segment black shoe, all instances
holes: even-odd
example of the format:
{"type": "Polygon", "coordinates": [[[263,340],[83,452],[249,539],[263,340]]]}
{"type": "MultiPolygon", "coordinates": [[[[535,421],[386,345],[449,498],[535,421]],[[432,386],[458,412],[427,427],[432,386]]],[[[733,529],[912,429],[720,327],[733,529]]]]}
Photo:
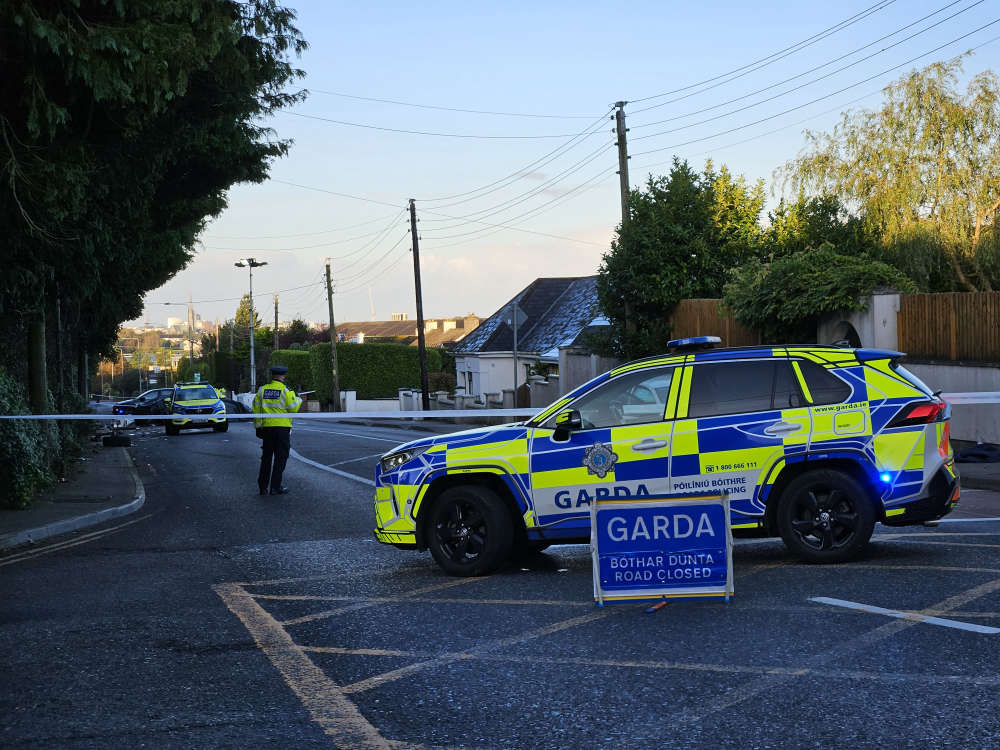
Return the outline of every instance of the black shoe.
{"type": "Polygon", "coordinates": [[[284,486],[276,489],[272,488],[270,491],[270,495],[281,495],[289,493],[289,488],[284,486]]]}
{"type": "Polygon", "coordinates": [[[267,495],[269,490],[265,487],[259,487],[259,494],[262,495],[267,495]]]}

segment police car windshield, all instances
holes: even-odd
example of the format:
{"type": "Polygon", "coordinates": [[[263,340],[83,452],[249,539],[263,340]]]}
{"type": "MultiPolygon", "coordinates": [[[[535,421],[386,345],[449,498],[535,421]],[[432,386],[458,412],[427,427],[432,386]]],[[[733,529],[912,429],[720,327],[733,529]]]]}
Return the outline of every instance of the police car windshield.
{"type": "Polygon", "coordinates": [[[203,387],[179,389],[176,395],[175,401],[188,401],[210,399],[218,398],[215,392],[209,385],[203,387]]]}

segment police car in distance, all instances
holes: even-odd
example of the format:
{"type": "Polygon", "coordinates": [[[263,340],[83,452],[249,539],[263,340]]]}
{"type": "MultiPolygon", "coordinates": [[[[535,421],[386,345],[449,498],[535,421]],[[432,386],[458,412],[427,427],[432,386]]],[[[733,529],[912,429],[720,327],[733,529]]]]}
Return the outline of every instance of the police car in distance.
{"type": "Polygon", "coordinates": [[[170,420],[165,423],[166,435],[177,435],[181,429],[212,427],[215,432],[226,432],[228,428],[225,406],[213,386],[202,382],[182,382],[175,385],[170,402],[170,420]]]}
{"type": "Polygon", "coordinates": [[[593,499],[729,492],[732,527],[780,535],[790,552],[809,562],[839,562],[856,556],[867,546],[876,522],[898,526],[938,520],[956,505],[960,492],[949,439],[950,406],[899,363],[902,352],[830,346],[783,346],[715,348],[716,336],[670,341],[671,353],[624,364],[586,383],[525,422],[430,437],[406,443],[382,456],[375,469],[375,536],[381,542],[409,549],[428,549],[442,568],[453,575],[480,575],[496,569],[515,551],[542,549],[555,543],[587,543],[590,533],[589,505],[593,499]]]}

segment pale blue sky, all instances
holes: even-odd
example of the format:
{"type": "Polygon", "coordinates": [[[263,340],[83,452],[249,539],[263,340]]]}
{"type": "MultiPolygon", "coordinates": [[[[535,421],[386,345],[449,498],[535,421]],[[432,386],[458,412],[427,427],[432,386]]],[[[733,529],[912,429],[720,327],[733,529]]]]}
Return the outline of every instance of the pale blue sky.
{"type": "Polygon", "coordinates": [[[291,113],[276,114],[270,125],[295,142],[290,155],[273,166],[271,182],[232,189],[229,209],[203,234],[204,251],[162,289],[148,293],[145,319],[157,326],[185,311],[162,302],[186,302],[190,293],[203,319],[232,317],[239,297],[247,291],[247,272],[231,264],[248,255],[269,263],[254,274],[255,299],[264,320],[273,319],[272,292],[279,291],[280,319],[327,320],[322,259],[333,256],[337,320],[369,320],[371,299],[378,320],[402,311],[415,318],[412,260],[404,210],[410,196],[418,199],[425,316],[488,315],[537,276],[577,276],[595,273],[621,214],[611,120],[599,121],[616,100],[627,100],[631,185],[666,170],[674,154],[701,168],[708,157],[753,180],[763,177],[772,188],[772,172],[801,149],[803,128],[830,129],[843,109],[878,106],[881,88],[910,70],[984,44],[966,63],[967,74],[1000,67],[1000,21],[1000,6],[997,0],[855,0],[834,5],[783,1],[761,6],[742,2],[650,3],[340,3],[291,1],[310,49],[299,62],[311,97],[291,113]],[[322,91],[441,107],[561,116],[557,118],[488,115],[404,106],[326,94],[322,91]],[[477,136],[563,136],[556,138],[465,138],[407,134],[342,125],[298,115],[397,129],[477,136]],[[454,199],[434,199],[482,189],[562,147],[552,158],[490,188],[454,199]],[[788,48],[790,53],[763,66],[752,64],[788,48]],[[751,64],[745,76],[723,76],[751,64]]]}

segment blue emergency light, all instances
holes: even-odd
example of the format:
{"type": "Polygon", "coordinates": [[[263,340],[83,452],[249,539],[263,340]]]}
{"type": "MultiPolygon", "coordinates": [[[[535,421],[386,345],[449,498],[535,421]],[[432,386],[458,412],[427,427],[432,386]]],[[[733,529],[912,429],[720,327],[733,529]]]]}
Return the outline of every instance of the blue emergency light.
{"type": "Polygon", "coordinates": [[[716,345],[721,343],[721,338],[716,336],[699,336],[673,340],[667,343],[668,349],[676,351],[702,349],[711,349],[716,345]]]}

